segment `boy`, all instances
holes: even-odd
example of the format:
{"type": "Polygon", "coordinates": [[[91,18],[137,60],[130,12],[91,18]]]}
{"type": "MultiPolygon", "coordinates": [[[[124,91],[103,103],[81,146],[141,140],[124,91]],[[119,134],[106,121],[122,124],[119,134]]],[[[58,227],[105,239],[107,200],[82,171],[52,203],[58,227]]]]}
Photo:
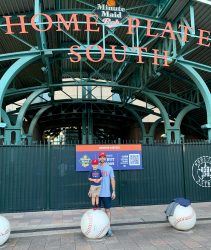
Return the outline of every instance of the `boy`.
{"type": "Polygon", "coordinates": [[[89,191],[89,195],[91,198],[93,209],[96,210],[99,206],[99,195],[101,188],[101,184],[102,176],[101,172],[98,168],[98,160],[94,159],[96,160],[92,160],[92,170],[90,171],[88,180],[91,182],[90,190],[89,191]]]}

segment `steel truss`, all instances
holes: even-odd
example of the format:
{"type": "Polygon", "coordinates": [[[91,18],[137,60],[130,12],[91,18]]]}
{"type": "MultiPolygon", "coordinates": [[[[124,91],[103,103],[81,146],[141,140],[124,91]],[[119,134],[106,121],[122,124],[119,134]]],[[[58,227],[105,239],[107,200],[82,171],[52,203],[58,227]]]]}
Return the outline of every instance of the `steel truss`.
{"type": "MultiPolygon", "coordinates": [[[[211,73],[211,66],[187,60],[187,56],[195,52],[202,46],[206,46],[211,41],[210,37],[206,39],[206,44],[202,45],[202,37],[201,30],[196,27],[193,2],[188,3],[178,17],[171,23],[162,19],[173,1],[148,1],[148,4],[157,6],[151,16],[147,16],[130,13],[129,21],[122,24],[114,29],[108,29],[104,24],[97,22],[100,29],[98,39],[95,32],[87,31],[83,41],[79,40],[76,32],[69,32],[60,24],[61,20],[52,20],[52,27],[60,31],[69,42],[59,42],[57,48],[49,48],[47,32],[37,32],[37,46],[34,46],[17,34],[8,31],[8,22],[17,21],[17,15],[6,19],[1,17],[0,24],[0,29],[12,36],[21,43],[30,48],[21,52],[0,54],[0,61],[6,61],[17,60],[4,73],[0,81],[0,120],[2,119],[1,128],[6,124],[4,137],[7,144],[10,140],[11,132],[16,131],[16,143],[20,145],[22,134],[22,123],[26,111],[30,109],[33,100],[43,92],[48,92],[51,99],[51,105],[55,105],[54,92],[66,86],[82,86],[84,99],[96,100],[93,92],[96,87],[112,87],[112,95],[119,94],[122,105],[127,107],[132,100],[140,99],[148,102],[158,107],[165,123],[165,133],[169,143],[171,139],[171,134],[174,133],[175,141],[180,142],[181,137],[180,128],[182,119],[192,109],[201,108],[206,110],[207,118],[207,123],[201,126],[208,131],[207,138],[211,141],[211,106],[210,91],[206,83],[197,71],[201,70],[211,73]],[[46,81],[39,86],[23,89],[8,88],[19,72],[36,61],[41,61],[46,81]],[[25,94],[29,95],[19,112],[16,125],[11,125],[5,115],[3,107],[4,98],[20,95],[25,94]],[[174,67],[181,69],[187,77],[181,80],[191,86],[191,91],[187,90],[179,93],[172,91],[172,81],[181,77],[171,70],[174,67]],[[80,57],[77,72],[63,66],[59,81],[54,77],[52,64],[58,61],[60,65],[69,60],[72,64],[80,57]],[[155,91],[156,79],[163,76],[169,77],[168,91],[155,91]],[[93,61],[101,62],[98,67],[93,67],[93,61]],[[62,78],[71,78],[71,82],[63,82],[62,78]],[[112,48],[108,42],[111,38],[114,45],[112,48]],[[174,127],[170,123],[170,118],[175,120],[174,127]],[[84,68],[88,69],[89,74],[84,74],[84,68]],[[89,56],[92,60],[87,60],[87,49],[89,56]],[[126,30],[129,34],[124,33],[120,30],[126,30]],[[189,49],[194,42],[194,49],[189,49]],[[103,60],[99,60],[102,56],[103,51],[103,60]],[[168,99],[168,104],[163,100],[168,99]],[[137,65],[131,69],[133,64],[137,65]]],[[[39,30],[44,30],[49,25],[44,17],[71,14],[76,18],[81,15],[90,17],[93,13],[94,5],[88,4],[91,10],[70,10],[44,11],[40,0],[35,0],[34,13],[28,13],[25,18],[29,20],[34,16],[34,22],[39,30]]],[[[47,109],[40,107],[33,124],[47,109]]],[[[87,22],[76,20],[80,27],[86,26],[87,22]]],[[[27,33],[27,27],[33,24],[27,21],[24,28],[27,33]]],[[[77,0],[77,2],[86,3],[83,1],[77,0]]],[[[144,7],[140,5],[135,8],[144,7]]],[[[74,99],[66,93],[69,98],[74,99]]],[[[144,118],[139,116],[140,120],[144,118]]]]}

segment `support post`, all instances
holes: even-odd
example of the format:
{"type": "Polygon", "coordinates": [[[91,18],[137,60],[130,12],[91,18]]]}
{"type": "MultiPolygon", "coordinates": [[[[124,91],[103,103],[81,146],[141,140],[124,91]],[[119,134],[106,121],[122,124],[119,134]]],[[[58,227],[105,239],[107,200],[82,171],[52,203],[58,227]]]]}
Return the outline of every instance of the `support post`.
{"type": "Polygon", "coordinates": [[[92,109],[90,108],[88,108],[88,144],[93,144],[93,122],[92,109]]]}

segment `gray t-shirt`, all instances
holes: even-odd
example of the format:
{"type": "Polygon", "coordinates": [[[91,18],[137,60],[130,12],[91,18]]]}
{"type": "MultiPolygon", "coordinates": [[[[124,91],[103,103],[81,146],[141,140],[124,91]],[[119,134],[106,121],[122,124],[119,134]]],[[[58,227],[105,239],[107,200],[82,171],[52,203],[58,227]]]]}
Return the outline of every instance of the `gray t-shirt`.
{"type": "Polygon", "coordinates": [[[111,197],[110,187],[111,179],[112,178],[114,177],[114,173],[113,168],[106,163],[103,167],[99,165],[98,168],[99,169],[101,170],[102,176],[103,177],[101,183],[101,188],[100,195],[98,196],[103,197],[111,197]]]}

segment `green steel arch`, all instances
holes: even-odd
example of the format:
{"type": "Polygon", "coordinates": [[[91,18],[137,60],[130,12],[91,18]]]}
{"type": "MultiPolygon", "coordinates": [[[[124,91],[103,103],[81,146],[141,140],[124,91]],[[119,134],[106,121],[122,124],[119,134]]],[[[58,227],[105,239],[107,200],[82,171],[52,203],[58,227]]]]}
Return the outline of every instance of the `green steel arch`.
{"type": "Polygon", "coordinates": [[[6,112],[2,109],[1,112],[2,116],[2,120],[5,124],[5,126],[11,126],[11,123],[9,117],[6,112]]]}
{"type": "Polygon", "coordinates": [[[27,135],[26,136],[27,140],[28,138],[28,143],[31,144],[32,142],[33,132],[35,128],[35,126],[36,126],[39,119],[45,111],[49,109],[49,108],[53,106],[50,105],[49,105],[42,107],[36,114],[33,118],[30,124],[27,135]]]}
{"type": "MultiPolygon", "coordinates": [[[[94,13],[98,2],[94,0],[92,4],[79,0],[75,1],[75,9],[71,8],[74,4],[65,0],[50,6],[47,11],[45,7],[46,1],[36,0],[24,18],[29,20],[40,12],[44,15],[38,15],[35,21],[39,30],[45,29],[49,25],[44,17],[50,18],[54,17],[52,28],[45,32],[38,31],[31,34],[34,27],[29,21],[25,28],[29,36],[23,36],[14,29],[14,34],[4,34],[8,28],[5,17],[1,19],[1,26],[5,49],[4,53],[0,53],[0,64],[9,63],[2,67],[0,85],[0,121],[3,116],[1,109],[17,100],[28,96],[30,92],[42,93],[42,89],[48,89],[52,107],[56,103],[54,99],[56,91],[64,91],[64,88],[69,86],[82,87],[82,98],[78,98],[79,102],[83,103],[85,99],[91,102],[95,100],[105,105],[102,99],[94,97],[94,92],[97,87],[111,87],[112,96],[119,93],[121,105],[126,107],[134,100],[144,101],[147,96],[159,109],[165,125],[165,130],[168,144],[172,140],[171,135],[173,131],[176,141],[180,141],[180,130],[183,117],[194,108],[199,108],[206,112],[207,124],[201,124],[202,128],[206,128],[208,132],[208,140],[211,140],[211,114],[210,87],[211,77],[209,78],[211,72],[209,50],[207,50],[207,57],[202,61],[200,54],[203,54],[211,39],[203,39],[208,43],[203,46],[193,46],[200,38],[200,30],[196,26],[196,20],[199,16],[198,3],[191,2],[182,7],[180,1],[148,1],[146,9],[145,1],[137,1],[133,3],[122,1],[120,5],[125,6],[129,16],[135,25],[141,20],[142,27],[130,27],[130,22],[125,21],[113,29],[108,28],[101,20],[97,21],[102,33],[83,31],[81,27],[88,25],[86,21],[80,21],[78,25],[82,32],[69,32],[68,28],[57,20],[58,15],[75,14],[75,17],[94,13]],[[87,59],[87,50],[91,44],[101,46],[105,54],[104,61],[94,64],[87,59]],[[82,60],[77,65],[69,61],[73,54],[70,50],[71,45],[78,45],[76,51],[82,60]],[[11,52],[12,48],[7,41],[8,35],[19,46],[16,52],[11,52]],[[168,59],[159,59],[156,66],[154,55],[155,50],[159,50],[159,56],[163,56],[168,51],[168,59]],[[156,36],[159,32],[164,34],[166,32],[170,37],[176,32],[175,39],[168,39],[167,36],[162,39],[156,36]],[[148,51],[143,50],[140,59],[140,51],[137,47],[146,47],[148,51]],[[200,76],[196,70],[206,72],[207,76],[200,76]],[[25,71],[33,63],[31,74],[25,71]],[[167,19],[174,12],[174,17],[171,22],[167,19]],[[64,9],[65,3],[70,5],[70,9],[64,9]],[[124,30],[130,30],[131,34],[124,34],[124,30]],[[170,119],[175,121],[174,126],[171,126],[170,119]],[[113,49],[110,45],[115,45],[115,58],[113,49]],[[185,24],[187,29],[178,27],[185,24]],[[121,63],[117,63],[117,56],[119,61],[126,59],[121,63]],[[150,19],[150,24],[153,29],[149,31],[149,23],[150,19]],[[167,61],[170,67],[164,67],[167,61]],[[151,35],[146,36],[145,30],[151,35]],[[17,60],[12,65],[11,60],[17,60]],[[174,29],[171,33],[171,28],[170,23],[174,29]],[[197,50],[202,51],[203,53],[197,53],[197,50]],[[178,69],[186,74],[187,78],[178,69]],[[189,38],[189,42],[184,41],[189,38]]],[[[19,111],[15,128],[8,123],[9,127],[19,131],[18,142],[20,144],[23,117],[30,109],[33,93],[19,111]]],[[[144,137],[152,138],[155,125],[150,126],[152,130],[147,134],[143,123],[136,110],[132,110],[133,115],[137,118],[144,137]]],[[[89,48],[90,57],[94,60],[99,61],[99,47],[89,48]]],[[[20,14],[20,8],[16,7],[9,21],[14,22],[20,14]]],[[[93,133],[92,128],[92,116],[90,112],[89,121],[90,125],[89,136],[93,133]]],[[[200,19],[197,23],[205,29],[206,22],[200,19]]],[[[70,97],[70,102],[74,101],[69,92],[65,94],[70,97]]],[[[12,3],[8,3],[8,9],[13,8],[12,3]]],[[[199,117],[198,123],[204,120],[199,117]]],[[[76,28],[75,24],[71,24],[76,28]]]]}
{"type": "MultiPolygon", "coordinates": [[[[36,54],[37,55],[26,56],[18,60],[5,72],[0,81],[0,107],[2,107],[3,99],[7,89],[9,85],[14,78],[21,70],[32,62],[38,59],[40,56],[36,54]]],[[[1,108],[0,110],[0,119],[1,117],[1,108]]]]}
{"type": "Polygon", "coordinates": [[[15,127],[16,126],[17,128],[21,128],[22,126],[23,120],[28,108],[29,108],[31,104],[37,97],[43,93],[48,91],[48,89],[46,88],[41,88],[41,89],[34,91],[26,100],[20,109],[18,115],[16,123],[15,127]]]}
{"type": "Polygon", "coordinates": [[[211,141],[211,94],[209,89],[203,79],[199,74],[192,66],[183,64],[183,63],[180,62],[176,64],[179,67],[192,79],[198,88],[202,95],[205,103],[207,115],[207,123],[205,127],[208,131],[208,140],[211,141]]]}

